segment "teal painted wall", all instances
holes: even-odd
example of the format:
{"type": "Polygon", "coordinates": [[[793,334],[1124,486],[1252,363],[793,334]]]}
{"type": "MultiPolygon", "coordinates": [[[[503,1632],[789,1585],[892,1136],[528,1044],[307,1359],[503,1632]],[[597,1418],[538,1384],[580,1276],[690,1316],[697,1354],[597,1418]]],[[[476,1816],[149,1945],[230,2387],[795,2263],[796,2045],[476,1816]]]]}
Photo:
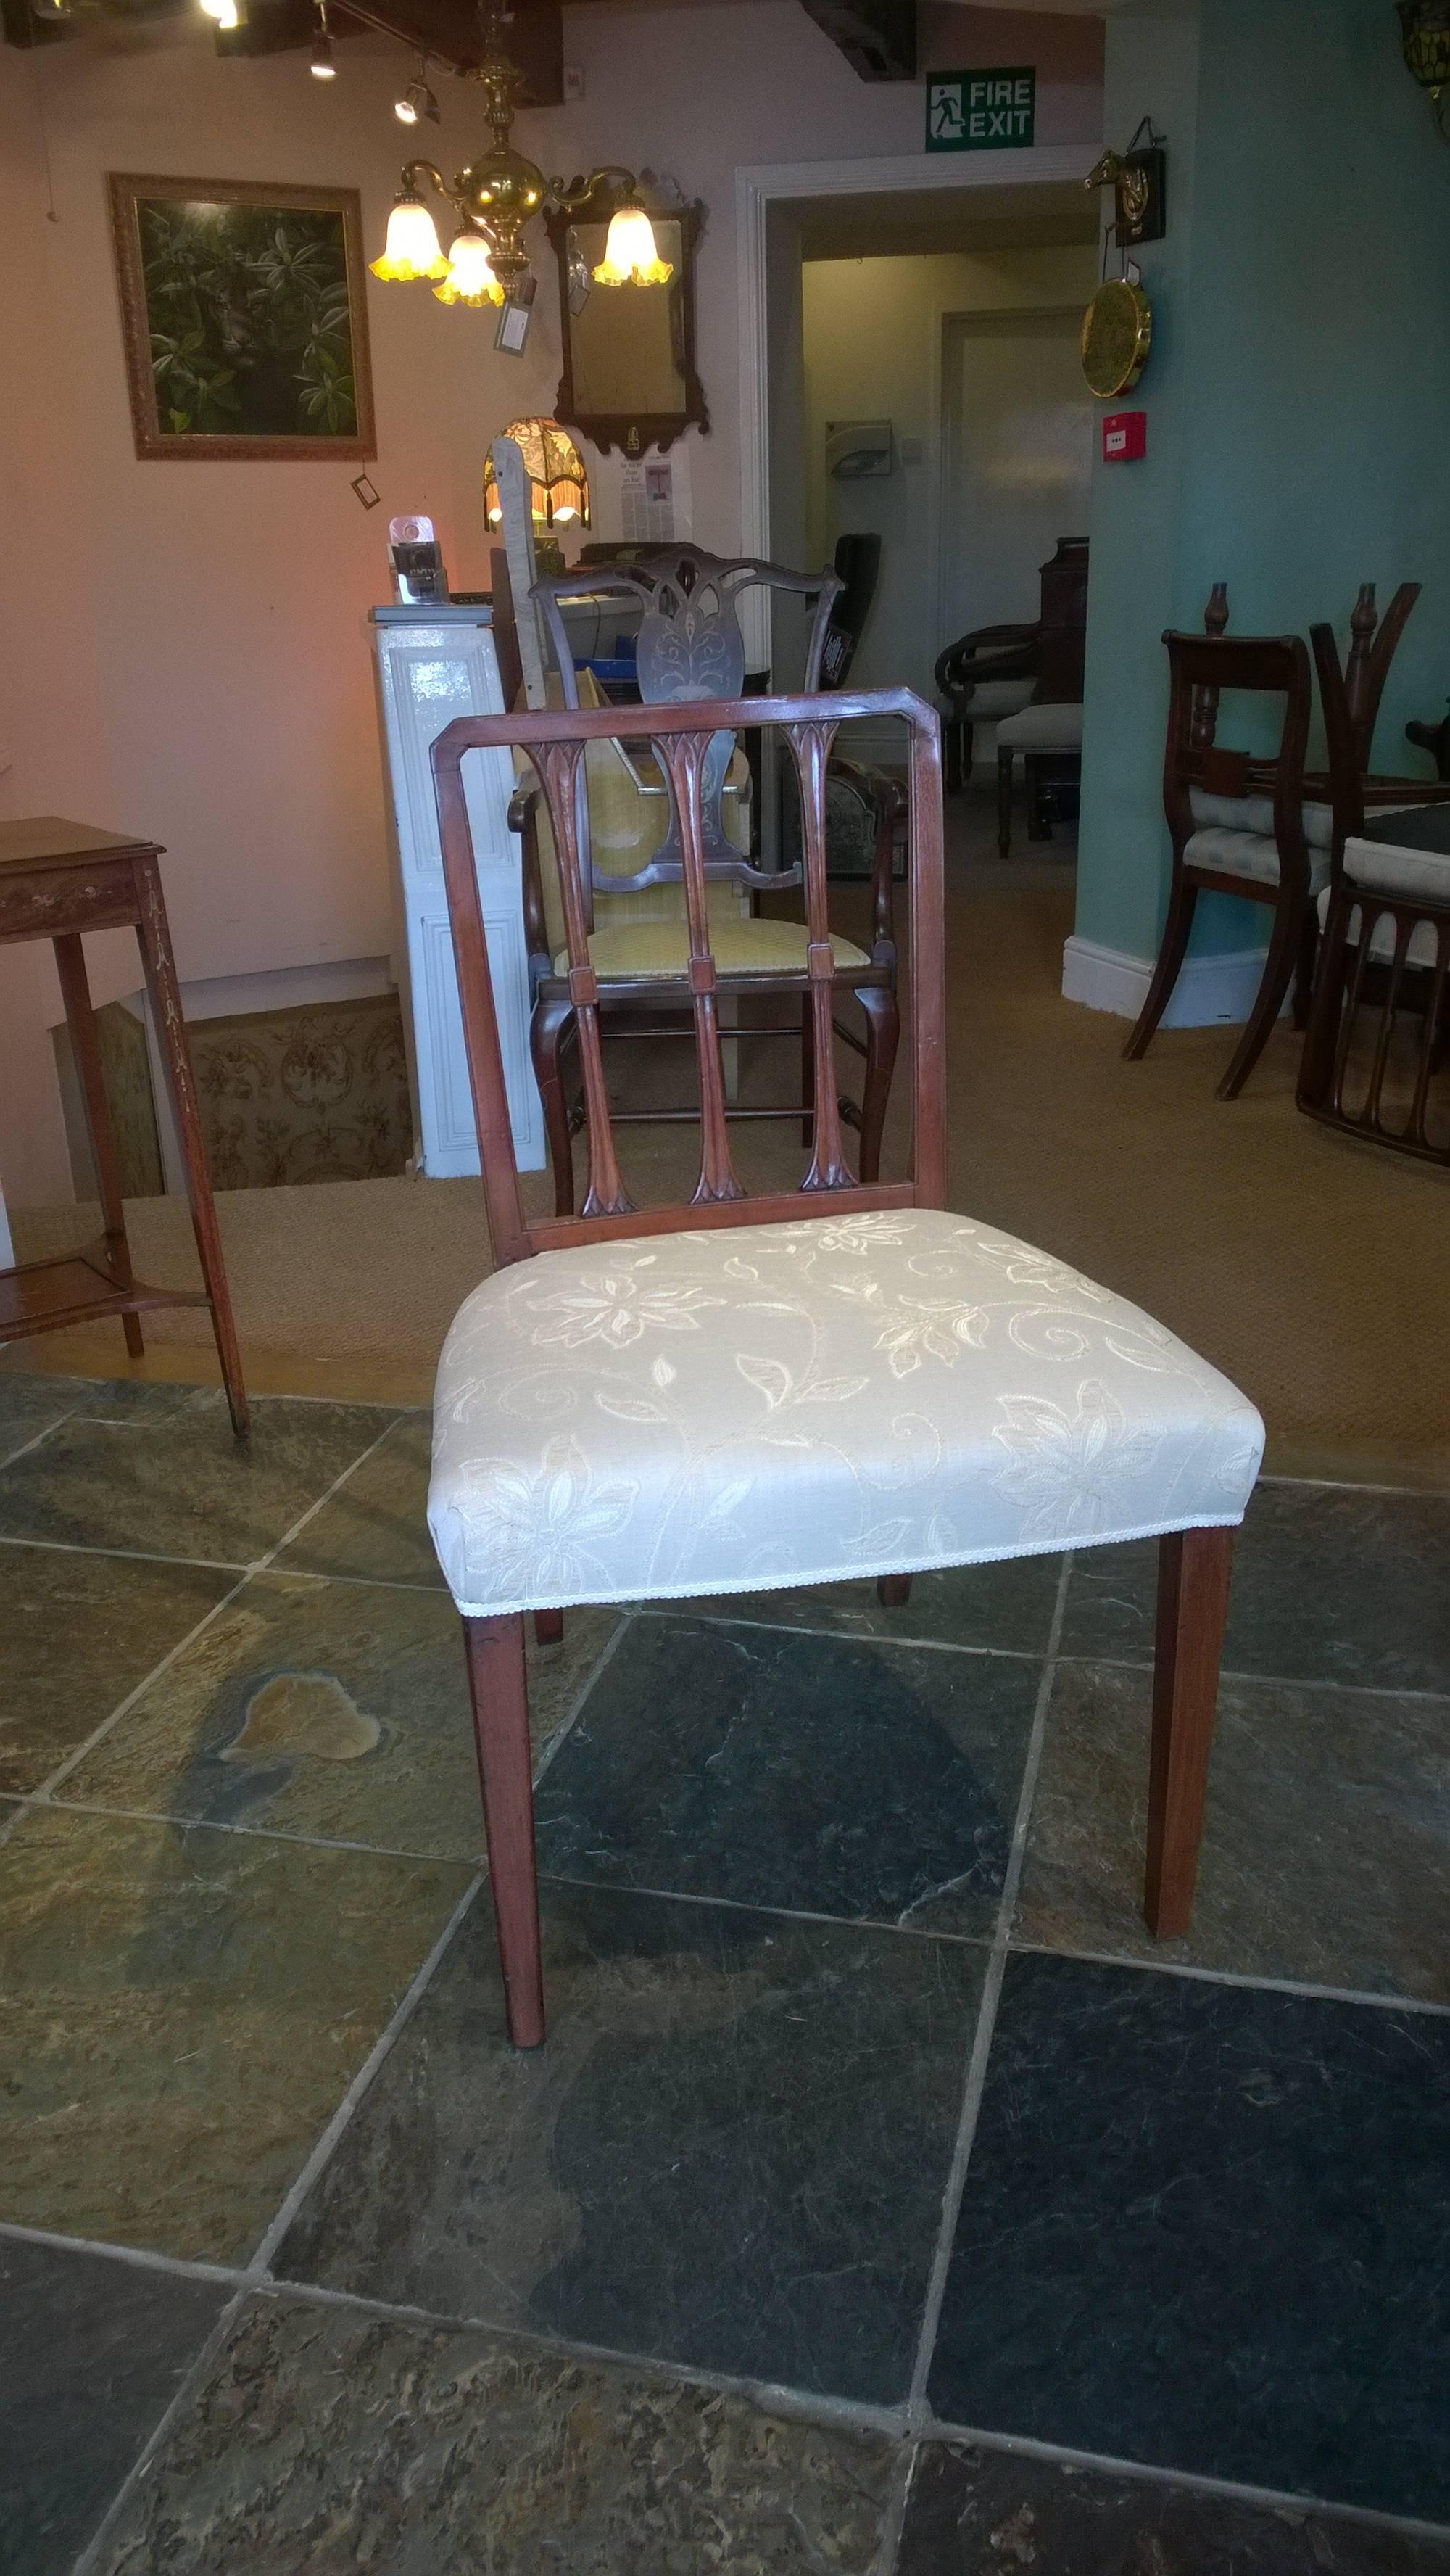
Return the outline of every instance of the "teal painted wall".
{"type": "MultiPolygon", "coordinates": [[[[1198,627],[1211,582],[1227,579],[1235,631],[1300,631],[1328,616],[1343,638],[1359,582],[1375,580],[1382,604],[1402,578],[1425,584],[1386,690],[1376,752],[1382,768],[1423,768],[1401,737],[1408,715],[1438,717],[1450,692],[1450,152],[1434,135],[1428,105],[1403,68],[1393,10],[1376,0],[1201,0],[1201,7],[1133,7],[1108,21],[1106,134],[1120,144],[1148,112],[1169,140],[1169,233],[1141,259],[1155,311],[1155,353],[1134,398],[1149,415],[1149,457],[1143,464],[1096,469],[1078,909],[1079,935],[1140,957],[1155,953],[1169,874],[1159,785],[1167,696],[1164,626],[1198,627]]],[[[1196,953],[1262,945],[1267,915],[1220,897],[1200,906],[1196,953]]]]}

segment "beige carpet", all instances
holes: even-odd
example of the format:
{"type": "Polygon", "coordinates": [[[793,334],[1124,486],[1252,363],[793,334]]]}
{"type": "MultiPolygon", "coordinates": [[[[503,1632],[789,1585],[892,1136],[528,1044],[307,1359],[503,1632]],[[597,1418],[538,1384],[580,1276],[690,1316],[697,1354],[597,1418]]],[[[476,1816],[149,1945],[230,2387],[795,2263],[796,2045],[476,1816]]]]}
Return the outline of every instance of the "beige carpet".
{"type": "MultiPolygon", "coordinates": [[[[1123,1022],[1064,1003],[1058,986],[1072,903],[1065,868],[1034,864],[1006,880],[996,867],[956,867],[949,911],[951,1203],[1041,1243],[1140,1303],[1229,1372],[1264,1410],[1278,1469],[1385,1482],[1450,1485],[1450,1339],[1445,1326],[1450,1180],[1321,1132],[1293,1109],[1297,1039],[1282,1026],[1243,1098],[1225,1106],[1212,1093],[1234,1039],[1225,1029],[1163,1034],[1142,1065],[1122,1063],[1123,1022]]],[[[489,1263],[478,1185],[389,1179],[222,1194],[221,1216],[243,1350],[254,1386],[423,1401],[451,1313],[489,1263]]],[[[176,1201],[140,1200],[128,1210],[139,1274],[177,1285],[196,1275],[186,1215],[176,1201]]],[[[0,1365],[123,1371],[119,1327],[61,1334],[10,1352],[0,1365]]],[[[206,1315],[184,1310],[147,1319],[151,1367],[160,1375],[205,1375],[209,1347],[206,1315]]],[[[666,1197],[684,1172],[689,1130],[629,1130],[627,1153],[642,1196],[666,1197]]],[[[742,1176],[799,1168],[795,1128],[737,1128],[742,1176]]],[[[59,1248],[86,1230],[74,1207],[16,1220],[20,1257],[59,1248]]],[[[793,1046],[745,1048],[747,1094],[782,1097],[794,1072],[793,1046]]],[[[684,1052],[630,1048],[627,1080],[641,1100],[685,1075],[684,1052]]],[[[851,929],[856,888],[841,888],[840,927],[851,929]]],[[[899,1154],[905,1100],[896,1099],[891,1122],[899,1154]]]]}

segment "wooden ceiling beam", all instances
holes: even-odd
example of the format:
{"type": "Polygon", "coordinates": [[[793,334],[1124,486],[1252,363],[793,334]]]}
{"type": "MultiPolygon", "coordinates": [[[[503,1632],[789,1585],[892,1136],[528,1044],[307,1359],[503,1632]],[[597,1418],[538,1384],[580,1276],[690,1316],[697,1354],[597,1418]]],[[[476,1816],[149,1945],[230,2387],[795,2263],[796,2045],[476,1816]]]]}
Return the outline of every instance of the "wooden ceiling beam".
{"type": "Polygon", "coordinates": [[[810,18],[829,36],[864,81],[914,81],[917,76],[916,0],[801,0],[810,18]]]}

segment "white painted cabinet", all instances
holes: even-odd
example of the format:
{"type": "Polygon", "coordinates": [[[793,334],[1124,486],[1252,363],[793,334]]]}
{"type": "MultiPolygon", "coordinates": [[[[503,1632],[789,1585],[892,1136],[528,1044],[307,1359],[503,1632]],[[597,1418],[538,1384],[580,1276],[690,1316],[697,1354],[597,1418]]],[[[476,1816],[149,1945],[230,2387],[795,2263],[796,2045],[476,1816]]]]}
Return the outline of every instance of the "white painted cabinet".
{"type": "MultiPolygon", "coordinates": [[[[464,1048],[429,755],[434,737],[457,716],[503,712],[503,701],[488,609],[451,605],[373,610],[387,768],[394,822],[405,953],[400,968],[415,1085],[421,1169],[434,1178],[477,1174],[480,1166],[464,1048]]],[[[542,1169],[545,1157],[542,1111],[528,1051],[529,995],[522,909],[520,841],[506,827],[513,777],[510,755],[502,750],[469,753],[462,773],[473,839],[516,1154],[520,1169],[542,1169]]]]}

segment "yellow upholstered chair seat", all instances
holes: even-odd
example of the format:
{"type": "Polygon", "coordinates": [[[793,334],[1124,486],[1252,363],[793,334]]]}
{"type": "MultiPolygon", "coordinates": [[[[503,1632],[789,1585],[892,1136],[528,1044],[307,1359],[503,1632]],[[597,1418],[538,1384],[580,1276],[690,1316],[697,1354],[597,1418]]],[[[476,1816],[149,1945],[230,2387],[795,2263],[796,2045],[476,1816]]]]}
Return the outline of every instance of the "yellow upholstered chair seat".
{"type": "MultiPolygon", "coordinates": [[[[601,979],[633,977],[685,980],[690,952],[687,925],[682,921],[643,921],[597,930],[589,939],[590,960],[601,979]]],[[[711,949],[721,976],[806,972],[808,933],[805,924],[771,919],[726,917],[711,922],[711,949]]],[[[837,968],[869,965],[867,954],[847,939],[833,934],[831,944],[837,968]]],[[[556,975],[568,972],[568,951],[560,948],[553,961],[556,975]]]]}
{"type": "MultiPolygon", "coordinates": [[[[665,778],[648,750],[627,759],[619,744],[605,739],[588,744],[585,759],[592,864],[596,875],[632,876],[646,867],[666,837],[671,814],[665,778]]],[[[684,885],[668,881],[616,897],[594,890],[595,925],[684,923],[684,885]]],[[[541,797],[536,815],[541,889],[550,953],[562,951],[565,933],[557,860],[546,805],[541,797]]],[[[747,858],[750,844],[750,774],[744,755],[737,749],[727,776],[722,817],[725,831],[747,858]]],[[[746,891],[723,880],[710,884],[707,903],[713,932],[723,923],[749,917],[746,891]]],[[[608,703],[592,672],[583,667],[576,673],[580,707],[599,708],[608,703]]],[[[525,752],[514,752],[515,775],[520,784],[535,787],[538,781],[525,752]]],[[[546,683],[550,708],[563,706],[558,674],[550,673],[546,683]]],[[[624,709],[621,722],[646,727],[647,715],[624,709]]]]}

